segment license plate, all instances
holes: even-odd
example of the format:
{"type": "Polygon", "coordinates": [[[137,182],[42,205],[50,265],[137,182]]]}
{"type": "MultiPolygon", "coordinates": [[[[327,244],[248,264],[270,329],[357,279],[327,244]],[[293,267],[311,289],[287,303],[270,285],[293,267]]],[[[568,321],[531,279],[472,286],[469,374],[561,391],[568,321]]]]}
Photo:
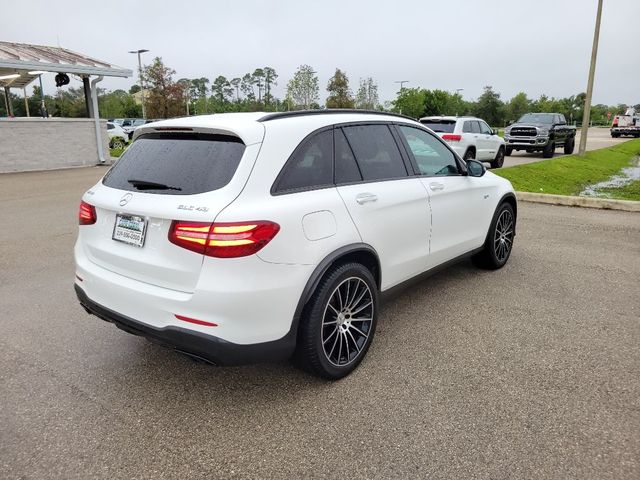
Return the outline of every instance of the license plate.
{"type": "Polygon", "coordinates": [[[147,221],[143,217],[139,216],[131,215],[117,214],[116,217],[112,239],[139,247],[143,247],[145,238],[147,221]]]}

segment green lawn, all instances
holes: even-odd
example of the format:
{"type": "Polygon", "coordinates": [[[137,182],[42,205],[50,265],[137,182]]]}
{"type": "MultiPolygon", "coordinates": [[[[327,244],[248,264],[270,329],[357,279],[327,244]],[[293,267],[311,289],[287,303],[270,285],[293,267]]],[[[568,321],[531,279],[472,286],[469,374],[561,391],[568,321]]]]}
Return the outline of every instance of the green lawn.
{"type": "MultiPolygon", "coordinates": [[[[640,153],[640,139],[625,142],[611,147],[589,152],[583,158],[575,155],[507,168],[491,170],[495,173],[510,180],[517,191],[566,195],[578,195],[587,186],[606,180],[620,172],[622,168],[628,167],[640,153]]],[[[638,181],[624,188],[602,190],[610,194],[612,198],[638,200],[638,181]]]]}
{"type": "Polygon", "coordinates": [[[110,149],[110,156],[116,158],[120,157],[124,151],[124,149],[117,149],[114,148],[110,149]]]}

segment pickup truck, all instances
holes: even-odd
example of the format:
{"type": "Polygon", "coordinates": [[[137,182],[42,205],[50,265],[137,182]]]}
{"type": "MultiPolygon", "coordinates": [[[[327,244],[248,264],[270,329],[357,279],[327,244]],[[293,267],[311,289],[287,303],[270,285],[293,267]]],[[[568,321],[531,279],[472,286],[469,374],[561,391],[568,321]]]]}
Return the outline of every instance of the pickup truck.
{"type": "Polygon", "coordinates": [[[552,158],[556,148],[563,147],[565,155],[573,153],[575,143],[576,127],[567,125],[564,115],[556,113],[527,113],[516,122],[507,127],[504,134],[505,146],[505,155],[509,156],[514,151],[524,150],[530,153],[542,151],[544,158],[552,158]]]}

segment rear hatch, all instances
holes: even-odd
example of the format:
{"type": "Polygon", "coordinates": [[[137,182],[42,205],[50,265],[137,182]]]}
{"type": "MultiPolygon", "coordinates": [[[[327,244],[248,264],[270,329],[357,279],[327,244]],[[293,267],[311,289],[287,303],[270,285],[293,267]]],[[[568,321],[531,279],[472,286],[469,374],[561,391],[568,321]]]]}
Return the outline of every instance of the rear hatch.
{"type": "Polygon", "coordinates": [[[113,272],[147,283],[184,292],[194,292],[203,262],[203,255],[180,247],[170,242],[168,237],[173,220],[213,222],[218,213],[234,200],[241,191],[255,161],[260,143],[246,146],[239,137],[231,135],[188,132],[157,132],[140,135],[107,174],[100,183],[86,193],[82,200],[96,207],[96,224],[81,227],[79,240],[90,261],[113,272]]]}

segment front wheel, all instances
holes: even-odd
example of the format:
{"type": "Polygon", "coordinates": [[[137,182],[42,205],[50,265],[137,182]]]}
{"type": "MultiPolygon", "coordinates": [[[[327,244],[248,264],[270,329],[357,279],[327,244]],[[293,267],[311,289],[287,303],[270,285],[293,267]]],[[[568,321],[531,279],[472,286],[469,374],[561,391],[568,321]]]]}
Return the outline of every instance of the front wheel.
{"type": "Polygon", "coordinates": [[[569,155],[573,153],[575,145],[575,138],[570,138],[565,142],[564,147],[564,154],[569,155]]]}
{"type": "Polygon", "coordinates": [[[513,147],[511,147],[507,146],[505,149],[505,155],[507,156],[511,156],[513,151],[513,147]]]}
{"type": "Polygon", "coordinates": [[[504,162],[505,150],[501,147],[500,147],[495,158],[490,164],[492,168],[500,168],[503,166],[504,162]]]}
{"type": "Polygon", "coordinates": [[[310,373],[332,380],[341,378],[352,372],[359,364],[365,356],[374,336],[377,319],[378,296],[376,283],[370,271],[360,263],[348,263],[330,270],[321,281],[309,303],[305,308],[301,321],[296,352],[296,357],[301,367],[310,373]]]}
{"type": "Polygon", "coordinates": [[[503,267],[507,262],[510,256],[513,245],[515,234],[516,220],[513,208],[509,203],[505,202],[500,205],[496,211],[492,220],[482,251],[471,258],[478,267],[495,270],[503,267]]]}
{"type": "Polygon", "coordinates": [[[554,154],[555,148],[555,144],[552,142],[550,142],[544,147],[543,152],[543,157],[546,158],[552,158],[554,154]]]}
{"type": "Polygon", "coordinates": [[[124,141],[120,137],[116,137],[111,140],[110,148],[115,149],[124,149],[126,145],[124,141]]]}

